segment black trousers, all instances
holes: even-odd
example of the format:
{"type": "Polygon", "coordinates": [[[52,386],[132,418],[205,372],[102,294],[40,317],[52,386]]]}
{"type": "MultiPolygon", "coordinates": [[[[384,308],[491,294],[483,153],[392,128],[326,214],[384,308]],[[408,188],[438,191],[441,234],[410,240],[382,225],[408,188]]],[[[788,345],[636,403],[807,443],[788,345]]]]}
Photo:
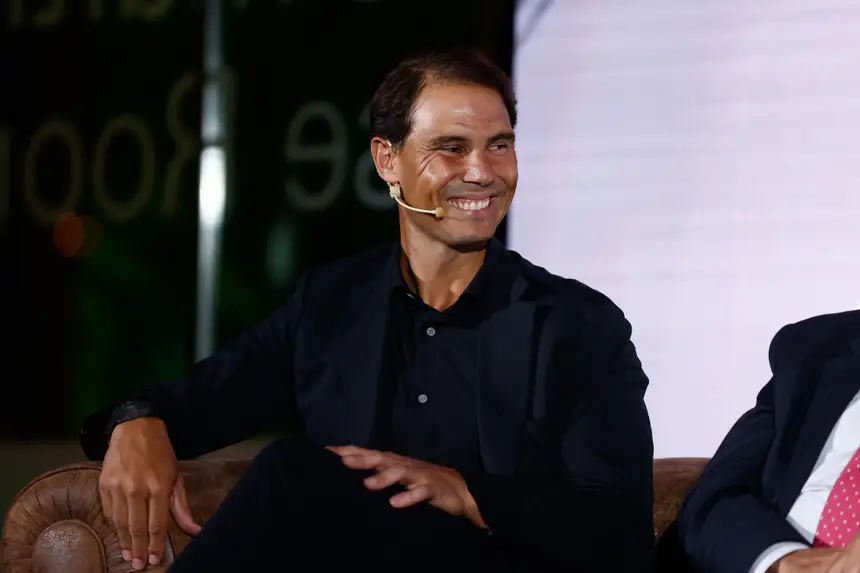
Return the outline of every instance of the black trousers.
{"type": "Polygon", "coordinates": [[[301,439],[282,439],[271,444],[261,452],[215,514],[205,523],[202,532],[191,541],[169,571],[173,573],[205,572],[216,573],[299,571],[364,571],[385,572],[522,571],[486,532],[463,518],[452,516],[427,504],[399,509],[392,508],[387,501],[397,488],[376,492],[366,489],[361,480],[369,474],[348,469],[336,454],[301,439]]]}

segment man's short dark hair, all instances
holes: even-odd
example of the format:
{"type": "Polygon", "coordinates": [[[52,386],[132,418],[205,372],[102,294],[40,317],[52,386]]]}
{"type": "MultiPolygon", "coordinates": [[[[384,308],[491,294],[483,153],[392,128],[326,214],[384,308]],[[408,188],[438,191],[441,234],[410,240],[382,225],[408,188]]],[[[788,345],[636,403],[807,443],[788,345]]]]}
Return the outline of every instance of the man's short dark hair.
{"type": "Polygon", "coordinates": [[[375,93],[371,105],[371,135],[386,139],[398,148],[412,130],[412,114],[415,102],[422,90],[430,83],[436,82],[470,84],[492,89],[500,95],[508,112],[511,126],[515,128],[517,116],[516,100],[511,79],[503,70],[476,49],[460,49],[434,51],[405,60],[396,66],[385,78],[375,93]]]}

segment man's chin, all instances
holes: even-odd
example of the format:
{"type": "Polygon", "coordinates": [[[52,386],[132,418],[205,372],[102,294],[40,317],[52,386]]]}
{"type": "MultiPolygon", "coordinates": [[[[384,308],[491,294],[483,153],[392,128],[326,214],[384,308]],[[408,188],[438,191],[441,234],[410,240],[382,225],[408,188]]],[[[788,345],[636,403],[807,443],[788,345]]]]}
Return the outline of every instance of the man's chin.
{"type": "Polygon", "coordinates": [[[451,248],[460,252],[471,252],[481,250],[486,248],[488,242],[492,237],[494,233],[472,233],[468,234],[461,234],[453,236],[447,243],[451,248]]]}
{"type": "Polygon", "coordinates": [[[450,245],[452,249],[462,253],[466,253],[479,251],[485,249],[487,245],[488,239],[482,240],[476,240],[464,242],[460,242],[450,245]]]}
{"type": "Polygon", "coordinates": [[[489,223],[483,224],[465,224],[461,221],[443,221],[437,228],[421,229],[434,240],[443,243],[449,248],[461,252],[472,252],[486,248],[488,241],[494,236],[497,226],[489,223]]]}

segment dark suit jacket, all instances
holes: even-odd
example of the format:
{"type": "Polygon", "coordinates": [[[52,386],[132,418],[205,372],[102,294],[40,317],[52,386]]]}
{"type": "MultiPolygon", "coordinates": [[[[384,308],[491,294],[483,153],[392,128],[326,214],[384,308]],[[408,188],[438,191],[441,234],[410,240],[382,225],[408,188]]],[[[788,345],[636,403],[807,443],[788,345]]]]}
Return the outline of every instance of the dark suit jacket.
{"type": "Polygon", "coordinates": [[[860,390],[860,310],[817,317],[783,328],[775,337],[769,350],[773,377],[758,395],[756,406],[742,417],[730,431],[683,504],[678,522],[678,534],[685,550],[699,570],[710,573],[747,573],[761,553],[775,543],[786,541],[806,542],[787,521],[786,517],[813,468],[835,424],[851,400],[860,390]]]}
{"type": "MultiPolygon", "coordinates": [[[[580,283],[555,276],[496,244],[515,270],[504,306],[479,328],[476,412],[481,458],[485,473],[464,476],[494,536],[536,561],[580,571],[629,571],[647,571],[653,542],[652,439],[644,395],[648,382],[630,338],[632,329],[619,309],[606,297],[580,283]]],[[[188,458],[235,443],[291,420],[319,444],[374,447],[373,430],[389,308],[390,281],[383,269],[399,251],[387,246],[305,273],[289,302],[232,344],[195,366],[188,377],[148,389],[140,396],[153,402],[166,423],[178,457],[188,458]]],[[[107,409],[91,417],[84,429],[83,446],[92,459],[102,458],[107,445],[103,437],[107,409]]]]}

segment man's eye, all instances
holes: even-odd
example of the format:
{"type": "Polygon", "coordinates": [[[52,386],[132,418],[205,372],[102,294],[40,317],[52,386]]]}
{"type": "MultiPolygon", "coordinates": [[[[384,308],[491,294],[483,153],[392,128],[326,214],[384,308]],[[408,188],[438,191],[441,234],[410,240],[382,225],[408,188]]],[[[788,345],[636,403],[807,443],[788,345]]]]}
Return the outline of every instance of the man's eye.
{"type": "Polygon", "coordinates": [[[463,149],[459,146],[447,146],[441,148],[443,151],[451,153],[457,153],[461,151],[463,149]]]}

